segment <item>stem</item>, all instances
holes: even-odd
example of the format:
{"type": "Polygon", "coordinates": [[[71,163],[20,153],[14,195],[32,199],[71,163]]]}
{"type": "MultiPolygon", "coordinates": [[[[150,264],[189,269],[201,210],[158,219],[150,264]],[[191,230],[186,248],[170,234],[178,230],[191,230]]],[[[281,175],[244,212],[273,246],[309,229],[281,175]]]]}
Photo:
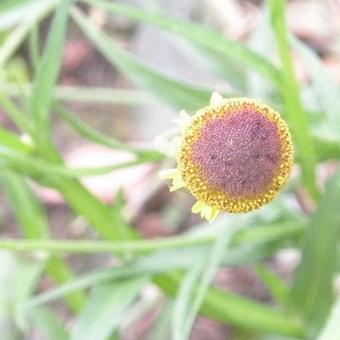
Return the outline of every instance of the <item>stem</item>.
{"type": "Polygon", "coordinates": [[[286,117],[290,127],[298,149],[301,161],[301,166],[304,183],[313,199],[318,199],[318,191],[315,184],[315,173],[316,155],[313,140],[310,131],[308,119],[301,102],[299,94],[299,87],[296,79],[294,73],[293,63],[291,55],[285,20],[285,0],[267,0],[269,8],[271,9],[272,22],[278,46],[278,50],[281,61],[283,74],[283,82],[280,88],[286,109],[286,117]]]}
{"type": "Polygon", "coordinates": [[[162,239],[147,240],[127,241],[112,242],[108,241],[95,241],[87,240],[77,241],[33,240],[0,240],[0,249],[23,252],[32,251],[39,251],[41,250],[56,253],[85,253],[89,254],[106,253],[124,254],[128,252],[131,253],[143,253],[151,251],[158,251],[168,249],[179,248],[196,245],[207,244],[211,243],[214,239],[213,235],[201,235],[193,237],[177,237],[162,239]]]}
{"type": "MultiPolygon", "coordinates": [[[[124,254],[128,252],[135,254],[146,253],[154,250],[154,252],[169,249],[182,248],[213,243],[216,237],[214,233],[201,233],[146,240],[107,241],[102,241],[82,240],[78,241],[64,240],[10,240],[0,240],[0,249],[23,252],[30,251],[37,251],[42,250],[55,253],[107,253],[124,254]]],[[[292,224],[283,225],[283,224],[274,225],[269,229],[280,229],[280,232],[272,233],[268,232],[268,226],[262,226],[254,227],[249,230],[247,229],[236,232],[231,241],[235,247],[248,242],[260,242],[264,243],[268,242],[272,242],[283,237],[296,237],[305,230],[305,223],[296,221],[292,224]]]]}
{"type": "MultiPolygon", "coordinates": [[[[75,102],[79,101],[91,103],[109,103],[132,106],[135,105],[142,105],[156,103],[160,102],[156,98],[151,95],[147,91],[98,87],[73,86],[63,85],[58,85],[55,89],[53,96],[54,99],[66,102],[75,102]]],[[[29,83],[20,85],[20,87],[11,83],[3,83],[1,87],[2,92],[9,96],[21,99],[21,93],[29,94],[32,89],[32,84],[29,83]]]]}

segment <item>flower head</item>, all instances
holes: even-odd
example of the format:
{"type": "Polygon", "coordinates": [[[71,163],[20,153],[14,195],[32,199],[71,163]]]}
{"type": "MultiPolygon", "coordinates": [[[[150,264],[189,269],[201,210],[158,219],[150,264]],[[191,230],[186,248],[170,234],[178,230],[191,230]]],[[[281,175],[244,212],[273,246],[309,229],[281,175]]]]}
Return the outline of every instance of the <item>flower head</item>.
{"type": "Polygon", "coordinates": [[[163,177],[173,179],[172,191],[184,187],[199,201],[193,207],[193,212],[200,213],[202,217],[212,220],[216,217],[219,211],[234,213],[247,212],[258,208],[272,200],[288,179],[293,163],[293,150],[291,138],[287,125],[281,118],[279,114],[267,105],[253,99],[243,98],[224,99],[219,94],[213,94],[210,105],[200,110],[189,119],[182,111],[182,132],[177,153],[178,168],[165,173],[163,177]]]}

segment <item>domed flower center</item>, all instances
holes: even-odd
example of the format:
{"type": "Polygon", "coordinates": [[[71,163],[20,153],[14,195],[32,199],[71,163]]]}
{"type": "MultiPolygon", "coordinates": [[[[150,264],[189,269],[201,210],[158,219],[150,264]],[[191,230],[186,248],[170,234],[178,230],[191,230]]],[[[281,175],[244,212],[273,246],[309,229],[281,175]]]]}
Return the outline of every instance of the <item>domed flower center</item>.
{"type": "Polygon", "coordinates": [[[209,120],[202,129],[197,140],[193,143],[191,156],[193,162],[199,169],[204,179],[210,186],[235,198],[248,197],[256,197],[264,194],[277,172],[281,162],[281,151],[282,147],[276,125],[256,110],[251,108],[243,108],[221,117],[209,120]]]}

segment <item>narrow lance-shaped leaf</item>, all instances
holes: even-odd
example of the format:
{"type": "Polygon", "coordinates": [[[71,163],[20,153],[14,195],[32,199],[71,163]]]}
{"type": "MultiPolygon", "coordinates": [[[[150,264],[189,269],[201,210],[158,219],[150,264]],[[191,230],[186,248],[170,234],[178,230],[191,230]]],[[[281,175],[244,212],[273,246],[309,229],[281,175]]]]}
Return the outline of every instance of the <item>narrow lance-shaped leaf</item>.
{"type": "Polygon", "coordinates": [[[328,319],[325,325],[325,326],[317,339],[318,340],[338,340],[339,338],[339,330],[340,310],[340,298],[339,296],[337,300],[334,304],[332,310],[328,319]]]}
{"type": "Polygon", "coordinates": [[[8,0],[6,1],[2,0],[0,4],[0,31],[4,31],[9,29],[16,25],[21,23],[25,19],[32,13],[40,12],[41,8],[45,6],[46,2],[50,2],[51,0],[44,1],[28,0],[8,0]]]}
{"type": "Polygon", "coordinates": [[[288,300],[290,291],[282,279],[275,274],[264,266],[259,265],[257,266],[256,267],[256,271],[263,283],[265,284],[274,300],[279,304],[280,304],[284,307],[285,307],[288,300]]]}
{"type": "Polygon", "coordinates": [[[306,113],[303,108],[300,98],[299,87],[294,75],[293,64],[288,41],[288,35],[285,20],[285,0],[267,0],[270,11],[272,24],[276,39],[282,66],[283,76],[283,82],[280,88],[281,94],[284,101],[286,119],[292,132],[295,145],[298,150],[300,157],[300,162],[302,171],[303,181],[311,196],[315,199],[319,196],[315,184],[315,173],[316,157],[315,150],[306,113]]]}
{"type": "Polygon", "coordinates": [[[340,211],[339,207],[340,193],[340,172],[337,172],[327,184],[325,192],[321,200],[317,210],[310,220],[310,224],[308,228],[301,262],[296,272],[291,297],[291,304],[301,315],[308,323],[312,337],[320,329],[328,314],[333,301],[332,281],[336,263],[336,233],[340,223],[340,211]]]}
{"type": "Polygon", "coordinates": [[[42,5],[41,7],[31,11],[29,11],[30,15],[26,15],[19,25],[14,29],[12,31],[7,38],[0,48],[0,68],[2,69],[6,63],[15,52],[20,45],[25,39],[28,34],[30,29],[45,16],[52,10],[56,3],[56,0],[47,0],[41,3],[42,5]]]}
{"type": "Polygon", "coordinates": [[[292,36],[291,39],[293,45],[305,61],[308,67],[306,69],[309,76],[312,82],[313,91],[318,102],[322,110],[325,114],[325,121],[329,125],[329,129],[334,129],[335,134],[338,136],[338,128],[340,125],[340,90],[334,79],[328,73],[317,54],[308,46],[298,39],[292,36]]]}
{"type": "Polygon", "coordinates": [[[30,309],[29,318],[30,323],[34,325],[41,333],[45,339],[53,340],[68,339],[68,333],[62,323],[57,317],[57,316],[46,308],[40,307],[36,308],[30,309]]]}
{"type": "MultiPolygon", "coordinates": [[[[29,239],[43,239],[47,238],[49,233],[48,226],[48,222],[43,208],[24,179],[20,176],[14,173],[5,170],[0,177],[0,181],[11,204],[22,229],[22,232],[25,237],[29,239]]],[[[72,278],[72,272],[64,262],[59,257],[51,257],[48,262],[46,270],[53,279],[57,282],[63,282],[72,278]]],[[[79,292],[68,297],[67,298],[69,305],[73,310],[77,310],[82,302],[82,294],[79,292]]]]}
{"type": "MultiPolygon", "coordinates": [[[[277,311],[264,305],[243,297],[227,292],[222,291],[214,288],[210,288],[207,293],[200,310],[200,313],[213,319],[228,324],[235,325],[242,328],[257,330],[263,332],[269,332],[277,334],[287,335],[299,337],[303,333],[301,324],[293,318],[277,311]]],[[[183,278],[177,272],[165,275],[156,277],[155,282],[166,292],[170,295],[174,295],[178,286],[183,278]]]]}
{"type": "Polygon", "coordinates": [[[76,340],[81,339],[86,340],[90,340],[94,339],[99,340],[103,340],[108,339],[113,332],[118,326],[124,317],[124,313],[134,300],[147,281],[144,277],[134,278],[136,279],[124,280],[95,287],[91,294],[85,307],[79,316],[74,328],[70,340],[76,340]]]}
{"type": "Polygon", "coordinates": [[[128,17],[148,23],[167,31],[172,32],[202,46],[226,55],[232,58],[248,67],[250,67],[272,81],[274,84],[279,85],[281,82],[281,74],[273,64],[263,57],[240,43],[229,39],[215,31],[200,25],[175,19],[168,16],[139,9],[135,7],[122,4],[99,0],[85,0],[92,4],[128,17]]]}
{"type": "Polygon", "coordinates": [[[39,135],[44,135],[50,130],[49,117],[49,110],[52,99],[54,87],[57,80],[62,59],[63,47],[66,32],[68,13],[69,8],[73,0],[62,0],[57,7],[56,12],[48,37],[47,42],[44,49],[44,53],[38,67],[37,74],[33,84],[32,93],[29,104],[29,111],[36,125],[36,133],[39,135]]]}
{"type": "Polygon", "coordinates": [[[189,338],[192,326],[206,294],[217,270],[223,259],[226,248],[229,246],[230,240],[236,229],[238,224],[238,216],[235,217],[233,227],[231,228],[227,225],[221,225],[219,229],[215,231],[215,236],[216,240],[211,248],[207,257],[207,262],[205,263],[198,259],[193,269],[189,271],[186,277],[181,284],[175,306],[175,316],[173,326],[174,340],[185,340],[189,338]]]}
{"type": "Polygon", "coordinates": [[[139,85],[151,91],[166,102],[180,109],[185,108],[189,110],[196,110],[207,104],[211,95],[211,90],[206,89],[185,83],[167,76],[148,66],[139,61],[132,55],[122,49],[107,36],[96,28],[80,11],[73,9],[72,14],[74,19],[86,35],[104,56],[107,60],[115,66],[130,79],[139,85]]]}

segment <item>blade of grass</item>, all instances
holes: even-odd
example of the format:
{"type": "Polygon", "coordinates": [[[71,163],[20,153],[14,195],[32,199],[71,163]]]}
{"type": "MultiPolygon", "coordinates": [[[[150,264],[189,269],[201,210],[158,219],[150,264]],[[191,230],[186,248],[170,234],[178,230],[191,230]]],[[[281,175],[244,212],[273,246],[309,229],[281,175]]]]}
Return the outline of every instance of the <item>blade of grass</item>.
{"type": "Polygon", "coordinates": [[[206,263],[199,261],[193,269],[189,271],[186,277],[180,287],[177,299],[176,300],[174,310],[175,316],[173,326],[173,334],[175,340],[185,340],[189,338],[192,326],[206,294],[217,270],[224,257],[224,254],[232,236],[237,226],[237,222],[236,218],[232,229],[228,226],[221,226],[220,230],[216,231],[215,240],[206,263]]]}
{"type": "Polygon", "coordinates": [[[0,127],[0,146],[3,147],[5,146],[6,148],[14,150],[18,152],[25,153],[29,153],[33,150],[32,146],[26,143],[22,142],[19,138],[19,137],[7,130],[0,127]]]}
{"type": "Polygon", "coordinates": [[[199,280],[202,273],[202,263],[195,263],[191,269],[187,272],[182,281],[180,285],[177,293],[175,302],[174,306],[171,331],[172,337],[175,340],[187,339],[188,334],[184,334],[187,315],[193,296],[193,288],[199,280]]]}
{"type": "Polygon", "coordinates": [[[139,265],[134,263],[119,267],[102,269],[89,273],[81,275],[69,282],[63,284],[30,298],[22,303],[18,308],[20,313],[29,313],[31,309],[51,302],[61,298],[65,295],[72,293],[78,290],[81,290],[107,283],[112,283],[116,281],[131,278],[136,276],[137,277],[148,276],[155,273],[159,273],[165,270],[161,265],[150,262],[147,269],[139,265]]]}
{"type": "MultiPolygon", "coordinates": [[[[62,107],[58,107],[58,112],[65,122],[67,122],[69,126],[81,136],[93,142],[115,149],[119,149],[129,151],[138,155],[145,156],[146,153],[150,154],[152,151],[145,150],[131,146],[118,140],[111,137],[106,136],[97,131],[93,129],[78,118],[68,110],[66,110],[62,107]]],[[[155,156],[155,160],[160,159],[161,155],[153,152],[155,156]]],[[[152,159],[150,157],[150,162],[152,159]]]]}
{"type": "Polygon", "coordinates": [[[337,300],[334,304],[332,308],[331,312],[327,321],[319,336],[318,335],[317,340],[338,340],[339,338],[339,331],[340,309],[340,298],[339,296],[337,300]]]}
{"type": "Polygon", "coordinates": [[[16,307],[20,305],[22,302],[31,297],[38,285],[39,280],[41,277],[45,262],[43,259],[33,261],[28,259],[24,259],[12,254],[5,252],[0,252],[0,314],[1,334],[1,338],[6,339],[18,339],[20,336],[14,336],[13,333],[18,333],[14,324],[16,307]]]}
{"type": "MultiPolygon", "coordinates": [[[[271,26],[270,20],[270,16],[266,7],[263,11],[258,25],[254,31],[251,35],[249,41],[249,45],[259,54],[265,57],[265,56],[272,55],[273,47],[275,43],[271,26]]],[[[251,97],[258,98],[270,103],[272,96],[273,88],[269,82],[264,78],[260,75],[252,70],[247,71],[247,89],[246,93],[251,97]]]]}
{"type": "Polygon", "coordinates": [[[318,102],[322,110],[325,114],[330,128],[335,128],[338,133],[338,131],[335,127],[340,126],[340,117],[338,113],[340,112],[340,91],[336,83],[327,72],[321,61],[314,51],[309,47],[297,38],[292,36],[291,39],[293,46],[300,54],[305,61],[307,66],[306,69],[312,82],[313,91],[318,102]]]}
{"type": "Polygon", "coordinates": [[[63,47],[66,32],[68,15],[68,11],[73,0],[61,0],[56,9],[56,11],[49,33],[46,45],[45,46],[43,55],[38,66],[37,73],[33,83],[32,94],[29,103],[29,111],[35,123],[36,132],[37,136],[43,136],[44,139],[49,135],[50,125],[49,114],[49,110],[51,103],[55,84],[57,80],[62,59],[63,47]]]}
{"type": "Polygon", "coordinates": [[[27,19],[27,17],[33,13],[40,12],[41,8],[45,6],[45,2],[34,0],[2,0],[0,4],[0,31],[4,31],[11,28],[16,25],[22,23],[22,21],[27,19]]]}
{"type": "Polygon", "coordinates": [[[316,199],[318,196],[318,191],[315,185],[315,173],[316,157],[314,144],[310,132],[309,121],[300,101],[299,87],[295,78],[288,40],[288,35],[285,20],[285,0],[267,0],[271,15],[271,19],[278,47],[279,56],[281,60],[283,77],[283,84],[280,88],[285,107],[285,116],[292,132],[293,138],[299,153],[303,179],[304,184],[312,198],[316,199]]]}
{"type": "Polygon", "coordinates": [[[7,161],[7,166],[25,175],[30,175],[36,177],[46,174],[50,176],[58,176],[71,178],[75,178],[101,175],[109,173],[115,170],[138,165],[150,161],[150,159],[146,157],[111,165],[99,167],[74,169],[68,168],[62,165],[57,165],[51,164],[33,156],[29,156],[15,151],[3,148],[5,149],[0,150],[0,155],[2,159],[7,161]]]}
{"type": "MultiPolygon", "coordinates": [[[[158,102],[156,98],[146,91],[139,90],[121,89],[113,88],[91,87],[60,85],[55,88],[53,95],[54,99],[62,101],[68,101],[72,102],[77,101],[93,103],[113,103],[123,105],[140,105],[154,103],[158,102]]],[[[24,85],[20,84],[20,88],[14,84],[10,83],[3,84],[0,84],[1,91],[8,96],[14,97],[20,99],[21,91],[28,95],[31,92],[32,88],[31,84],[24,85]]]]}
{"type": "Polygon", "coordinates": [[[118,68],[123,73],[133,81],[151,91],[166,102],[178,108],[185,108],[189,110],[195,110],[208,104],[211,94],[211,90],[205,89],[176,80],[161,73],[151,67],[146,65],[139,61],[132,55],[122,49],[107,36],[96,28],[79,10],[73,8],[71,14],[75,21],[87,37],[109,62],[118,68]]]}
{"type": "Polygon", "coordinates": [[[80,339],[85,340],[90,340],[94,339],[99,340],[104,340],[109,338],[111,334],[115,331],[124,317],[124,313],[128,307],[132,304],[147,281],[145,277],[140,277],[127,280],[123,280],[95,287],[91,293],[85,306],[77,320],[71,335],[70,340],[76,340],[80,339]]]}
{"type": "Polygon", "coordinates": [[[35,23],[31,28],[29,34],[29,41],[28,39],[29,47],[29,51],[30,61],[34,71],[35,74],[37,71],[40,58],[40,54],[39,29],[39,23],[35,23]]]}
{"type": "Polygon", "coordinates": [[[247,66],[252,68],[277,85],[281,83],[281,74],[268,60],[239,43],[228,39],[220,34],[214,31],[200,25],[171,18],[169,16],[138,9],[136,7],[125,5],[121,3],[114,3],[106,1],[96,0],[86,0],[85,2],[98,6],[106,10],[115,12],[122,15],[151,24],[164,30],[170,31],[188,39],[190,41],[201,45],[215,51],[226,55],[247,66]]]}
{"type": "MultiPolygon", "coordinates": [[[[301,335],[301,325],[290,317],[270,308],[246,298],[241,297],[237,295],[210,288],[204,301],[201,310],[203,314],[225,323],[229,323],[238,326],[263,331],[268,331],[280,334],[296,336],[301,335]]],[[[83,289],[93,286],[97,286],[102,283],[137,276],[147,275],[159,273],[169,269],[164,267],[163,263],[154,262],[151,258],[151,262],[145,267],[145,263],[139,264],[131,264],[123,267],[107,269],[81,276],[73,281],[40,294],[22,303],[19,310],[24,314],[29,312],[31,308],[53,301],[76,290],[83,289]]],[[[157,276],[156,281],[169,295],[175,295],[177,287],[180,283],[182,278],[178,275],[170,274],[157,276]]],[[[181,262],[177,261],[177,267],[181,262]]]]}
{"type": "MultiPolygon", "coordinates": [[[[291,317],[277,311],[264,305],[257,303],[252,300],[214,288],[210,288],[207,293],[203,302],[200,312],[204,315],[215,320],[242,328],[255,330],[261,332],[270,332],[276,334],[300,337],[303,333],[302,326],[298,321],[291,317]]],[[[164,277],[155,276],[155,282],[169,295],[175,295],[178,287],[183,279],[181,275],[177,273],[166,274],[166,281],[164,277]]]]}
{"type": "Polygon", "coordinates": [[[290,292],[287,286],[283,281],[282,279],[262,265],[257,265],[256,267],[256,271],[258,275],[264,284],[265,284],[269,291],[271,295],[277,303],[283,306],[284,307],[286,306],[289,299],[290,292]]]}
{"type": "Polygon", "coordinates": [[[13,173],[7,171],[1,173],[0,180],[7,197],[11,204],[17,218],[21,225],[23,236],[33,239],[46,238],[48,235],[48,222],[42,206],[32,192],[23,178],[13,173]]]}
{"type": "Polygon", "coordinates": [[[333,301],[333,295],[332,284],[333,276],[336,266],[336,237],[340,223],[340,212],[339,208],[340,192],[340,174],[339,170],[329,181],[326,186],[326,190],[315,213],[311,218],[309,227],[307,231],[303,253],[301,262],[296,272],[291,293],[291,304],[296,310],[308,322],[310,335],[313,339],[326,319],[333,301]]]}
{"type": "Polygon", "coordinates": [[[54,313],[50,312],[47,308],[40,307],[30,310],[29,316],[29,320],[41,333],[45,339],[53,340],[68,339],[68,333],[64,326],[54,313]]]}
{"type": "Polygon", "coordinates": [[[47,0],[39,9],[31,13],[25,17],[22,23],[12,30],[10,34],[2,45],[0,49],[0,68],[3,68],[9,59],[15,52],[20,45],[24,40],[33,26],[45,16],[46,16],[52,11],[55,6],[57,2],[56,0],[47,0]]]}
{"type": "MultiPolygon", "coordinates": [[[[48,237],[49,231],[47,218],[42,206],[40,204],[25,181],[19,176],[13,173],[7,171],[1,173],[0,180],[8,199],[21,226],[23,236],[29,239],[42,239],[40,242],[48,237]]],[[[59,258],[50,258],[46,265],[46,269],[49,275],[58,283],[72,279],[72,273],[66,264],[59,258]]],[[[78,310],[82,304],[83,298],[81,292],[67,297],[67,301],[70,307],[74,310],[78,310]]]]}
{"type": "Polygon", "coordinates": [[[31,122],[18,108],[9,98],[2,93],[4,91],[0,91],[0,104],[2,108],[3,108],[5,112],[21,131],[29,134],[33,131],[33,126],[31,122]]]}

